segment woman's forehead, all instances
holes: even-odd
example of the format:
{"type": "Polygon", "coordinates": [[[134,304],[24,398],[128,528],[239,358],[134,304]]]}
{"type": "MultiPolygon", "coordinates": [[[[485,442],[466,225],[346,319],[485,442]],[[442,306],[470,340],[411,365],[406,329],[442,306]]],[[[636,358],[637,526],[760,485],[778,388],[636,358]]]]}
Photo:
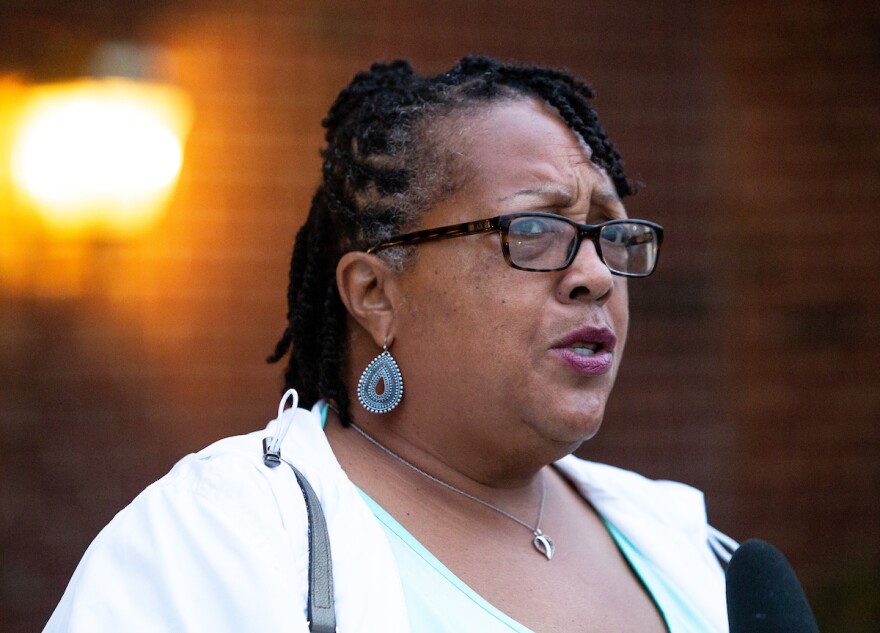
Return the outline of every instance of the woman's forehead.
{"type": "Polygon", "coordinates": [[[556,200],[558,204],[574,203],[579,197],[596,195],[619,202],[613,183],[605,170],[591,161],[589,147],[549,106],[535,98],[524,98],[513,101],[506,101],[486,107],[461,129],[456,149],[465,163],[464,167],[468,172],[467,183],[461,194],[483,195],[487,202],[503,204],[514,198],[530,196],[556,200]]]}

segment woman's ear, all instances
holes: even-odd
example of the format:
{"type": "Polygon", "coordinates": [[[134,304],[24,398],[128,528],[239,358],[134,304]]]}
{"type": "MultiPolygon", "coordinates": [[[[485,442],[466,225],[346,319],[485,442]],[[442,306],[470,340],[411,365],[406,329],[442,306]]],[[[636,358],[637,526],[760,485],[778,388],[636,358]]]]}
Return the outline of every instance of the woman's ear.
{"type": "Polygon", "coordinates": [[[378,347],[391,344],[394,337],[393,329],[395,309],[397,305],[397,275],[381,258],[361,252],[354,251],[344,254],[337,265],[336,274],[337,285],[341,299],[348,312],[372,338],[378,347]]]}

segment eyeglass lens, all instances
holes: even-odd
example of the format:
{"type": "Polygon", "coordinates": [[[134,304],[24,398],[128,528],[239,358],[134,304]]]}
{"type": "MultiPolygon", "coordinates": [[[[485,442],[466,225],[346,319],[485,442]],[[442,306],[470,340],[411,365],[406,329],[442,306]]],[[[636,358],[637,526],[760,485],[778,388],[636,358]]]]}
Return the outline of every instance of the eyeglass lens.
{"type": "MultiPolygon", "coordinates": [[[[508,248],[511,261],[514,265],[528,269],[560,269],[570,264],[577,241],[577,229],[574,225],[559,219],[537,216],[523,216],[511,220],[508,230],[508,248]]],[[[652,226],[628,222],[602,226],[599,236],[599,247],[604,263],[614,272],[630,275],[649,275],[655,266],[657,238],[652,226]]]]}

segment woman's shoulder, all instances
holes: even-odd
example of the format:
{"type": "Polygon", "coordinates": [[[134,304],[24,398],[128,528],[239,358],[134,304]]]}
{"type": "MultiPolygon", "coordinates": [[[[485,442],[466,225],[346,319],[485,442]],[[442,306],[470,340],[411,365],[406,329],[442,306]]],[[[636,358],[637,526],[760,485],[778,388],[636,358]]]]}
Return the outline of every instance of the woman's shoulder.
{"type": "MultiPolygon", "coordinates": [[[[233,507],[239,515],[243,508],[253,507],[256,517],[270,511],[285,524],[289,522],[289,516],[283,510],[292,506],[303,511],[295,513],[297,526],[306,519],[305,506],[292,470],[284,462],[268,464],[264,461],[264,440],[279,432],[280,418],[271,421],[265,428],[245,434],[222,438],[196,452],[186,455],[176,463],[168,473],[144,490],[131,504],[135,508],[155,498],[168,500],[181,496],[210,501],[212,507],[233,507]]],[[[321,444],[326,444],[320,430],[320,422],[312,411],[298,409],[285,411],[284,418],[290,429],[283,444],[281,457],[303,470],[313,473],[314,486],[321,487],[317,480],[321,479],[330,465],[335,463],[327,447],[323,452],[321,444]]]]}
{"type": "Polygon", "coordinates": [[[186,455],[177,462],[168,473],[144,490],[141,495],[159,495],[172,491],[179,491],[191,494],[218,498],[238,496],[242,493],[252,494],[262,489],[266,492],[275,473],[264,464],[261,444],[265,431],[223,438],[196,452],[186,455]]]}
{"type": "Polygon", "coordinates": [[[287,468],[268,468],[262,461],[261,432],[222,439],[179,460],[167,474],[146,488],[107,527],[113,529],[114,522],[135,523],[139,526],[154,524],[154,534],[169,531],[228,531],[230,536],[236,535],[254,544],[276,539],[279,532],[298,526],[304,527],[306,523],[305,507],[292,474],[287,468]],[[284,502],[279,498],[281,489],[286,492],[284,502]]]}
{"type": "MultiPolygon", "coordinates": [[[[263,463],[263,439],[279,431],[277,418],[264,431],[226,438],[180,460],[170,472],[143,491],[105,527],[86,552],[45,631],[89,632],[179,630],[183,631],[306,630],[305,609],[308,586],[308,517],[302,494],[292,470],[284,462],[271,469],[263,463]]],[[[400,581],[390,549],[379,525],[335,459],[314,411],[287,410],[289,429],[282,444],[281,457],[304,473],[319,497],[325,515],[333,551],[333,576],[341,630],[407,631],[406,614],[400,581]]]]}
{"type": "Polygon", "coordinates": [[[555,464],[593,505],[609,510],[614,509],[650,516],[664,523],[705,525],[706,521],[705,500],[701,491],[689,485],[675,481],[651,479],[633,471],[606,464],[586,460],[570,455],[555,464]]]}
{"type": "Polygon", "coordinates": [[[295,606],[303,603],[295,598],[307,589],[298,570],[308,569],[307,514],[294,477],[280,468],[270,469],[262,464],[261,433],[223,439],[180,460],[169,473],[145,489],[103,529],[87,550],[46,630],[87,631],[123,630],[142,631],[170,629],[234,631],[303,620],[295,606]],[[286,501],[280,504],[279,495],[287,489],[286,501]]]}

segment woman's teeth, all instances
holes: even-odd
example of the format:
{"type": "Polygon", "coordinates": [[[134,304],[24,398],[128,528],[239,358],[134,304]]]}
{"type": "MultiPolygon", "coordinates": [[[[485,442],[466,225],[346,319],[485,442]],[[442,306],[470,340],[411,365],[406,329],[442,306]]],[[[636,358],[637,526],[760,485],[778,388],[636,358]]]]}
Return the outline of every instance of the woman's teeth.
{"type": "Polygon", "coordinates": [[[568,348],[573,352],[578,355],[586,356],[590,356],[595,354],[599,347],[598,345],[576,344],[568,348]]]}

